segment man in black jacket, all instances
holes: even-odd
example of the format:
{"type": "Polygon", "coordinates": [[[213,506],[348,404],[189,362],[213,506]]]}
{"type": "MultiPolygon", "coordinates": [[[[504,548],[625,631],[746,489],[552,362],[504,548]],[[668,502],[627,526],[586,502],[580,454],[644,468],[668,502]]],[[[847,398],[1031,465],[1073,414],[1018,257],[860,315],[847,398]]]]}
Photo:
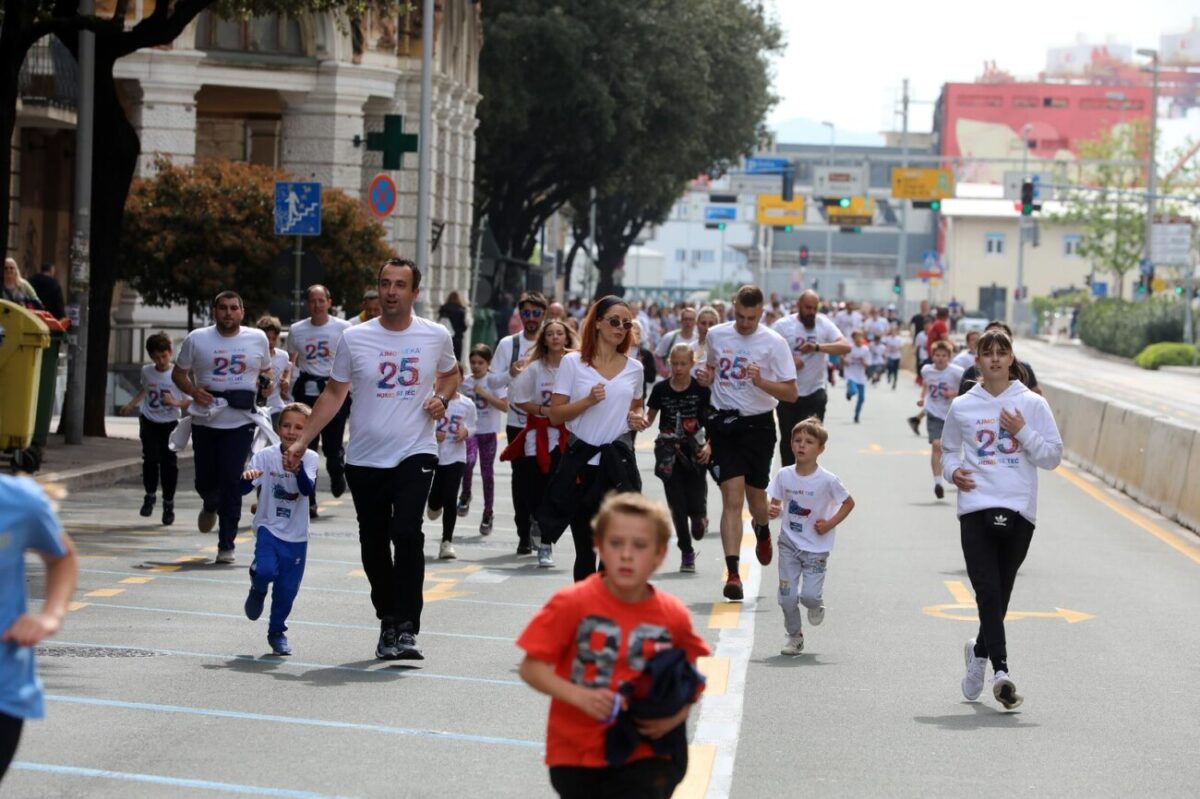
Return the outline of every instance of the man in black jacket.
{"type": "Polygon", "coordinates": [[[40,273],[30,278],[29,282],[33,287],[46,310],[58,320],[66,317],[64,298],[61,286],[55,276],[55,265],[51,263],[46,263],[42,265],[40,273]]]}

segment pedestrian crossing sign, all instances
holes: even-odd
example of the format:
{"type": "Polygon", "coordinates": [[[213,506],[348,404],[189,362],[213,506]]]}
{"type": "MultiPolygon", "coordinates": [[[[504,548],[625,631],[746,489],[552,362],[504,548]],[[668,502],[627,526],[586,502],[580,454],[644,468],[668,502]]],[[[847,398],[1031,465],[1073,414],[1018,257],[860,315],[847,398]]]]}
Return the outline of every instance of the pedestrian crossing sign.
{"type": "Polygon", "coordinates": [[[321,184],[314,182],[280,182],[275,183],[275,235],[318,236],[321,232],[321,184]]]}

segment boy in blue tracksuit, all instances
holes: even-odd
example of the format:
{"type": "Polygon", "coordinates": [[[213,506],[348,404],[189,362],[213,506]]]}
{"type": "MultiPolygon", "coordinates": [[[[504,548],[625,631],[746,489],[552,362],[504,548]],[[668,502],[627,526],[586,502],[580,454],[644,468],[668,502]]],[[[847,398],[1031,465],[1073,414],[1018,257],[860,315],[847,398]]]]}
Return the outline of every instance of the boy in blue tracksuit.
{"type": "Polygon", "coordinates": [[[307,450],[296,472],[287,471],[283,465],[282,451],[300,438],[312,409],[301,403],[291,403],[282,409],[278,424],[281,446],[266,448],[254,453],[241,481],[244,495],[259,485],[262,489],[253,525],[256,532],[255,554],[250,569],[251,585],[244,607],[247,618],[255,621],[261,616],[268,587],[274,582],[267,642],[275,655],[290,655],[292,651],[286,636],[286,621],[298,591],[305,567],[309,524],[308,501],[315,487],[318,458],[316,451],[307,450]]]}

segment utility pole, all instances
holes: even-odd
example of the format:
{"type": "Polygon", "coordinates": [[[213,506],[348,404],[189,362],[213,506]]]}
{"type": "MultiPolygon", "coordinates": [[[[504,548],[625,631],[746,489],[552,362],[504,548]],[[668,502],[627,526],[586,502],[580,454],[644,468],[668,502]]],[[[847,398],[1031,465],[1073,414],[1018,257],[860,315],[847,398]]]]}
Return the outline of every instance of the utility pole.
{"type": "MultiPolygon", "coordinates": [[[[909,203],[908,199],[902,199],[900,210],[900,232],[898,246],[897,273],[900,277],[900,293],[898,299],[898,311],[897,316],[902,319],[906,318],[906,308],[907,250],[908,246],[907,235],[907,219],[909,203]]],[[[903,81],[902,107],[901,160],[901,166],[907,169],[909,150],[908,128],[909,110],[909,81],[906,77],[903,81]]]]}
{"type": "MultiPolygon", "coordinates": [[[[1010,324],[1014,331],[1022,334],[1028,332],[1027,320],[1024,310],[1024,258],[1027,216],[1021,215],[1018,219],[1018,250],[1016,284],[1014,300],[1011,306],[1005,305],[1013,310],[1008,314],[1010,324]]],[[[1028,138],[1033,130],[1030,123],[1026,123],[1022,129],[1022,173],[1027,179],[1028,175],[1028,153],[1029,149],[1028,138]]]]}
{"type": "MultiPolygon", "coordinates": [[[[89,317],[91,200],[94,111],[94,83],[95,33],[84,30],[79,33],[78,65],[79,69],[79,86],[74,191],[75,201],[71,255],[71,330],[69,342],[67,406],[64,410],[64,430],[66,443],[75,445],[83,443],[84,405],[86,386],[88,324],[89,317]]],[[[95,0],[80,0],[79,11],[82,16],[94,16],[95,0]]]]}
{"type": "MultiPolygon", "coordinates": [[[[824,272],[821,283],[821,290],[826,292],[826,296],[831,296],[829,291],[832,269],[832,254],[833,238],[832,223],[827,214],[826,219],[827,227],[826,232],[825,255],[824,272]]],[[[829,166],[833,165],[835,142],[835,124],[829,121],[825,121],[820,124],[829,127],[830,133],[829,158],[829,166]]]]}
{"type": "Polygon", "coordinates": [[[422,11],[422,62],[418,159],[418,205],[415,261],[420,272],[427,278],[430,255],[431,213],[431,177],[430,173],[431,163],[432,79],[432,71],[434,0],[423,0],[422,11]]]}
{"type": "Polygon", "coordinates": [[[597,268],[598,254],[597,229],[597,190],[593,187],[590,193],[589,224],[590,238],[590,244],[588,253],[591,267],[585,274],[585,285],[587,301],[591,301],[593,293],[592,281],[593,271],[597,268]]]}
{"type": "MultiPolygon", "coordinates": [[[[1151,72],[1152,82],[1152,93],[1150,123],[1150,133],[1148,149],[1145,237],[1145,258],[1147,263],[1153,265],[1153,254],[1151,248],[1155,208],[1155,197],[1157,181],[1156,174],[1156,137],[1159,70],[1159,52],[1154,49],[1138,49],[1137,54],[1150,58],[1150,66],[1142,70],[1151,72]]],[[[1147,297],[1151,296],[1151,289],[1147,287],[1147,297]]]]}

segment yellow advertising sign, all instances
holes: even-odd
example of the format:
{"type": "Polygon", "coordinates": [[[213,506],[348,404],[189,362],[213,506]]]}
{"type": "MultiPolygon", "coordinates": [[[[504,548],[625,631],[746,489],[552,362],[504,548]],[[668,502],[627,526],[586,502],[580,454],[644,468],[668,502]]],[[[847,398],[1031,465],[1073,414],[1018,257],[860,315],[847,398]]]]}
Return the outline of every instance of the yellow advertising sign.
{"type": "Polygon", "coordinates": [[[798,195],[790,202],[785,202],[780,194],[773,195],[757,195],[756,220],[760,225],[785,226],[802,226],[805,221],[805,211],[804,198],[798,195]]]}
{"type": "Polygon", "coordinates": [[[892,185],[891,194],[893,198],[900,199],[927,200],[940,200],[955,197],[953,170],[946,169],[893,167],[892,172],[892,185]]]}

